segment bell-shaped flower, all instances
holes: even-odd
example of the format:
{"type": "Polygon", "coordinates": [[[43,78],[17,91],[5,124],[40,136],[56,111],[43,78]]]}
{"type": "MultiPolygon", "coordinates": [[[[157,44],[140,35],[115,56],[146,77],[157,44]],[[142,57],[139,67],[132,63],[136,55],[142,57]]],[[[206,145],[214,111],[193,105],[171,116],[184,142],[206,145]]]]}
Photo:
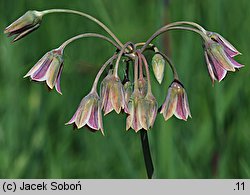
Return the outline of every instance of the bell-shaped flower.
{"type": "Polygon", "coordinates": [[[113,110],[114,110],[119,114],[121,110],[122,109],[127,110],[127,105],[125,99],[124,89],[122,84],[120,78],[114,75],[112,71],[109,72],[109,73],[104,79],[101,84],[101,95],[102,101],[101,106],[104,111],[104,115],[108,114],[109,113],[113,110]]]}
{"type": "Polygon", "coordinates": [[[42,20],[42,16],[41,12],[35,11],[27,11],[25,14],[15,21],[5,29],[4,33],[8,33],[9,35],[7,36],[11,36],[15,35],[17,36],[13,39],[13,43],[14,42],[22,38],[38,28],[40,25],[42,20]]]}
{"type": "Polygon", "coordinates": [[[154,75],[157,80],[159,83],[160,84],[161,84],[164,76],[165,65],[165,61],[163,57],[163,56],[158,53],[157,53],[153,56],[152,60],[152,64],[154,75]]]}
{"type": "Polygon", "coordinates": [[[77,110],[73,116],[68,123],[65,124],[67,125],[74,124],[78,129],[81,128],[86,125],[92,129],[96,131],[101,130],[102,134],[104,134],[102,121],[101,108],[101,104],[100,99],[97,93],[95,92],[90,92],[88,95],[83,98],[77,110]]]}
{"type": "Polygon", "coordinates": [[[183,86],[179,81],[175,80],[174,80],[170,86],[168,90],[168,93],[164,103],[162,106],[160,113],[163,114],[164,119],[167,120],[174,115],[179,119],[185,120],[186,121],[189,115],[190,118],[191,116],[191,115],[189,107],[187,95],[183,86]]]}
{"type": "Polygon", "coordinates": [[[142,97],[138,89],[133,92],[128,105],[129,114],[127,118],[126,125],[126,131],[130,128],[134,129],[137,133],[140,129],[144,129],[146,130],[150,129],[153,125],[154,124],[157,113],[157,104],[156,100],[153,95],[146,95],[146,97],[142,97]]]}
{"type": "Polygon", "coordinates": [[[240,54],[228,41],[221,36],[215,33],[208,33],[209,38],[205,41],[204,45],[205,53],[205,58],[209,74],[213,84],[215,80],[221,81],[226,75],[228,70],[233,72],[237,69],[241,68],[245,65],[243,65],[237,62],[233,59],[233,57],[239,54],[240,54]]]}
{"type": "Polygon", "coordinates": [[[156,100],[154,96],[151,94],[147,94],[145,98],[141,98],[139,102],[138,100],[138,109],[140,122],[142,127],[146,130],[148,130],[153,127],[153,125],[155,121],[158,109],[158,105],[156,100]]]}
{"type": "Polygon", "coordinates": [[[30,77],[32,80],[37,81],[46,81],[47,84],[50,89],[54,89],[54,85],[58,93],[62,94],[61,92],[60,83],[60,79],[63,67],[63,65],[62,50],[58,49],[56,49],[46,53],[31,69],[24,77],[30,77]]]}

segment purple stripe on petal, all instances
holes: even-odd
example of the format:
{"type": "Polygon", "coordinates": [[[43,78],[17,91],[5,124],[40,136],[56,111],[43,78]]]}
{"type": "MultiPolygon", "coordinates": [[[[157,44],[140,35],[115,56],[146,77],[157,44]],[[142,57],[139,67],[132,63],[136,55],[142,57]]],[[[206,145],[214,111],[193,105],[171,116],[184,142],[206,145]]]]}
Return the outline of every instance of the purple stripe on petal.
{"type": "Polygon", "coordinates": [[[55,87],[57,92],[62,95],[60,84],[62,69],[63,71],[63,64],[62,64],[59,71],[57,78],[55,87]]]}
{"type": "Polygon", "coordinates": [[[178,94],[177,98],[177,102],[175,114],[176,117],[183,120],[186,120],[185,115],[186,115],[186,111],[185,111],[183,102],[184,100],[183,94],[178,94]]]}
{"type": "Polygon", "coordinates": [[[53,60],[48,57],[36,72],[32,75],[31,76],[32,79],[38,81],[42,81],[47,80],[43,77],[45,76],[48,69],[52,61],[53,60]]]}
{"type": "Polygon", "coordinates": [[[214,84],[214,80],[217,80],[215,77],[213,70],[212,64],[213,63],[209,61],[211,60],[209,60],[207,52],[205,52],[205,58],[207,66],[208,72],[213,84],[214,84]]]}
{"type": "Polygon", "coordinates": [[[224,49],[225,53],[226,53],[231,57],[233,57],[239,54],[238,52],[233,51],[226,47],[224,47],[224,49]]]}
{"type": "Polygon", "coordinates": [[[101,106],[99,101],[98,110],[98,130],[99,128],[104,136],[103,122],[102,119],[101,109],[100,105],[101,106]]]}
{"type": "Polygon", "coordinates": [[[90,116],[88,121],[87,124],[90,128],[97,130],[99,129],[98,120],[98,107],[94,105],[93,104],[90,116]]]}
{"type": "Polygon", "coordinates": [[[74,123],[76,119],[77,113],[78,115],[78,109],[73,116],[70,120],[70,121],[65,124],[68,125],[74,123]]]}
{"type": "Polygon", "coordinates": [[[228,41],[223,37],[217,33],[216,34],[218,38],[217,40],[219,44],[220,43],[224,48],[226,53],[230,55],[229,56],[233,57],[241,53],[228,41]]]}
{"type": "Polygon", "coordinates": [[[110,89],[107,87],[104,94],[103,101],[103,105],[104,115],[106,115],[112,111],[113,109],[113,108],[110,97],[110,89]]]}
{"type": "Polygon", "coordinates": [[[219,82],[226,76],[227,71],[223,68],[222,67],[218,61],[213,57],[209,55],[208,54],[209,61],[213,63],[211,64],[213,69],[214,74],[216,78],[219,82]]]}
{"type": "Polygon", "coordinates": [[[241,64],[236,61],[226,53],[226,54],[228,58],[235,68],[241,68],[245,66],[241,64]]]}
{"type": "Polygon", "coordinates": [[[186,118],[187,118],[189,117],[187,116],[192,117],[191,114],[189,106],[188,98],[186,92],[184,92],[184,104],[186,111],[186,118]]]}

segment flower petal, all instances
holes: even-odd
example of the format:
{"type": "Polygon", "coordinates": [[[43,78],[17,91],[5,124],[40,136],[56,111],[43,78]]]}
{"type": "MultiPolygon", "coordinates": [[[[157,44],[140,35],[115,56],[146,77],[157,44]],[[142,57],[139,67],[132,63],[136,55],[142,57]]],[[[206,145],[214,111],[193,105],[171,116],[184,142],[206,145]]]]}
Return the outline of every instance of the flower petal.
{"type": "Polygon", "coordinates": [[[49,54],[49,52],[48,52],[34,65],[24,77],[25,78],[34,74],[44,63],[48,58],[49,54]]]}
{"type": "Polygon", "coordinates": [[[209,74],[209,75],[211,79],[213,84],[214,84],[214,81],[217,80],[214,74],[212,64],[211,64],[209,59],[208,56],[207,52],[205,50],[205,58],[207,66],[207,67],[209,74]]]}
{"type": "Polygon", "coordinates": [[[78,128],[81,128],[86,125],[90,117],[92,109],[93,104],[93,100],[89,98],[87,98],[87,95],[82,101],[80,104],[78,114],[76,118],[75,123],[78,128]]]}
{"type": "Polygon", "coordinates": [[[208,58],[212,65],[211,67],[212,67],[214,75],[217,81],[218,80],[219,82],[224,79],[227,73],[227,70],[224,69],[220,64],[221,64],[217,59],[212,56],[208,55],[208,58]]]}
{"type": "Polygon", "coordinates": [[[228,58],[232,64],[235,68],[241,68],[245,66],[241,64],[236,61],[231,57],[227,54],[226,54],[228,58]]]}
{"type": "Polygon", "coordinates": [[[46,82],[47,84],[52,90],[54,86],[55,86],[59,72],[60,71],[61,63],[58,58],[53,58],[52,62],[51,63],[49,68],[46,73],[46,79],[47,77],[46,82]]]}
{"type": "Polygon", "coordinates": [[[17,36],[14,38],[12,42],[15,42],[27,35],[34,31],[38,28],[39,28],[40,24],[36,24],[35,26],[22,32],[17,36]]]}
{"type": "Polygon", "coordinates": [[[76,119],[76,117],[78,113],[79,109],[77,109],[77,110],[74,114],[72,118],[70,119],[71,120],[66,123],[65,124],[65,125],[69,125],[74,123],[76,119]]]}
{"type": "Polygon", "coordinates": [[[233,57],[237,55],[241,54],[232,44],[219,34],[217,33],[215,33],[218,37],[217,41],[219,41],[217,42],[224,46],[225,51],[229,56],[233,57]]]}
{"type": "Polygon", "coordinates": [[[87,125],[91,128],[97,130],[99,129],[98,116],[98,107],[97,105],[93,105],[91,109],[90,116],[87,122],[87,125]]]}
{"type": "Polygon", "coordinates": [[[160,112],[161,113],[163,114],[165,120],[168,120],[174,113],[176,109],[177,103],[177,96],[175,92],[172,91],[174,90],[170,87],[168,90],[168,94],[160,112]]]}
{"type": "Polygon", "coordinates": [[[60,67],[60,68],[57,78],[55,87],[57,92],[62,95],[60,84],[62,69],[63,71],[63,63],[60,67]]]}
{"type": "Polygon", "coordinates": [[[44,77],[46,76],[47,69],[48,70],[50,65],[52,61],[52,59],[51,58],[47,58],[43,63],[33,75],[31,75],[31,79],[33,80],[40,81],[44,81],[48,78],[44,77]]]}
{"type": "Polygon", "coordinates": [[[217,44],[213,44],[213,46],[211,46],[210,51],[211,51],[210,55],[212,56],[212,59],[216,59],[217,63],[224,69],[228,71],[233,71],[234,73],[235,69],[233,65],[229,59],[228,58],[228,57],[225,52],[221,46],[217,44]]]}
{"type": "Polygon", "coordinates": [[[138,102],[138,119],[142,127],[146,130],[148,130],[150,125],[150,123],[148,117],[148,106],[145,101],[145,100],[141,98],[138,102]]]}
{"type": "Polygon", "coordinates": [[[120,112],[122,107],[123,101],[124,103],[124,98],[123,96],[124,94],[122,90],[122,84],[118,81],[120,80],[116,80],[116,82],[115,80],[113,84],[112,82],[112,85],[110,89],[110,97],[112,105],[114,109],[117,113],[118,115],[120,112]]]}
{"type": "Polygon", "coordinates": [[[184,92],[184,108],[186,111],[186,116],[185,116],[187,120],[188,116],[191,118],[192,118],[189,105],[188,98],[186,92],[184,92]]]}
{"type": "Polygon", "coordinates": [[[187,120],[186,117],[186,111],[184,105],[184,95],[185,94],[181,93],[177,95],[177,102],[176,109],[175,113],[174,113],[176,117],[183,120],[187,120]]]}
{"type": "Polygon", "coordinates": [[[99,101],[98,106],[98,130],[99,128],[104,136],[103,122],[102,119],[101,108],[101,104],[99,101]]]}

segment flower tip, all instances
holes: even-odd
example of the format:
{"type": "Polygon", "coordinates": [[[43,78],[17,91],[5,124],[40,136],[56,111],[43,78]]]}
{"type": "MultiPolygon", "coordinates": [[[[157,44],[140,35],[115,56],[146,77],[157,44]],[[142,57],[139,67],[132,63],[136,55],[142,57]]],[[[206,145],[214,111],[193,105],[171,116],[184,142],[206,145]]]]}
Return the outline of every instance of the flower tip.
{"type": "Polygon", "coordinates": [[[22,77],[25,78],[26,78],[30,76],[30,74],[28,72],[27,74],[22,77]]]}
{"type": "Polygon", "coordinates": [[[101,131],[101,132],[104,137],[105,135],[105,134],[102,128],[101,131]]]}
{"type": "Polygon", "coordinates": [[[4,31],[4,34],[8,34],[9,32],[9,27],[6,27],[4,31]]]}

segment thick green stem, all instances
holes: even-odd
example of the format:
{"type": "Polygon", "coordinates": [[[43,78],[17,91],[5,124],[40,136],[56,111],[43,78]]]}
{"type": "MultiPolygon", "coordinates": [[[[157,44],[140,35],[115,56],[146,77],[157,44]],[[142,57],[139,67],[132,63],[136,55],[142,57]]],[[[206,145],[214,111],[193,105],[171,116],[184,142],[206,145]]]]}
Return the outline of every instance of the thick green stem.
{"type": "Polygon", "coordinates": [[[41,11],[42,16],[47,15],[45,14],[58,13],[67,13],[76,14],[87,18],[96,23],[106,31],[120,46],[121,47],[123,47],[123,44],[121,42],[108,27],[98,20],[92,16],[88,14],[78,11],[66,9],[51,9],[49,10],[41,11]]]}
{"type": "Polygon", "coordinates": [[[140,131],[140,135],[142,147],[144,159],[147,172],[148,179],[152,179],[153,174],[154,172],[154,168],[152,159],[150,150],[148,138],[147,131],[143,129],[141,130],[140,131]]]}
{"type": "Polygon", "coordinates": [[[107,37],[99,34],[93,33],[83,33],[85,34],[81,34],[73,37],[64,42],[59,48],[59,49],[64,50],[65,47],[72,42],[81,38],[93,37],[100,38],[109,42],[118,49],[121,50],[121,47],[113,41],[107,37]]]}
{"type": "MultiPolygon", "coordinates": [[[[204,31],[200,29],[199,30],[194,28],[185,27],[179,26],[177,28],[177,25],[186,24],[195,24],[195,23],[186,22],[182,21],[183,22],[178,22],[172,23],[161,28],[152,35],[146,42],[140,50],[141,50],[141,54],[143,52],[154,39],[163,33],[168,31],[171,30],[190,30],[199,34],[202,38],[206,40],[207,38],[205,32],[202,32],[204,31]]],[[[197,23],[195,27],[199,26],[201,25],[199,25],[197,23]]],[[[204,30],[205,31],[205,28],[204,30]]]]}
{"type": "Polygon", "coordinates": [[[100,77],[107,66],[116,58],[117,58],[117,54],[116,53],[104,63],[101,68],[97,74],[97,75],[92,86],[91,92],[96,92],[97,90],[97,85],[100,78],[100,77]]]}

